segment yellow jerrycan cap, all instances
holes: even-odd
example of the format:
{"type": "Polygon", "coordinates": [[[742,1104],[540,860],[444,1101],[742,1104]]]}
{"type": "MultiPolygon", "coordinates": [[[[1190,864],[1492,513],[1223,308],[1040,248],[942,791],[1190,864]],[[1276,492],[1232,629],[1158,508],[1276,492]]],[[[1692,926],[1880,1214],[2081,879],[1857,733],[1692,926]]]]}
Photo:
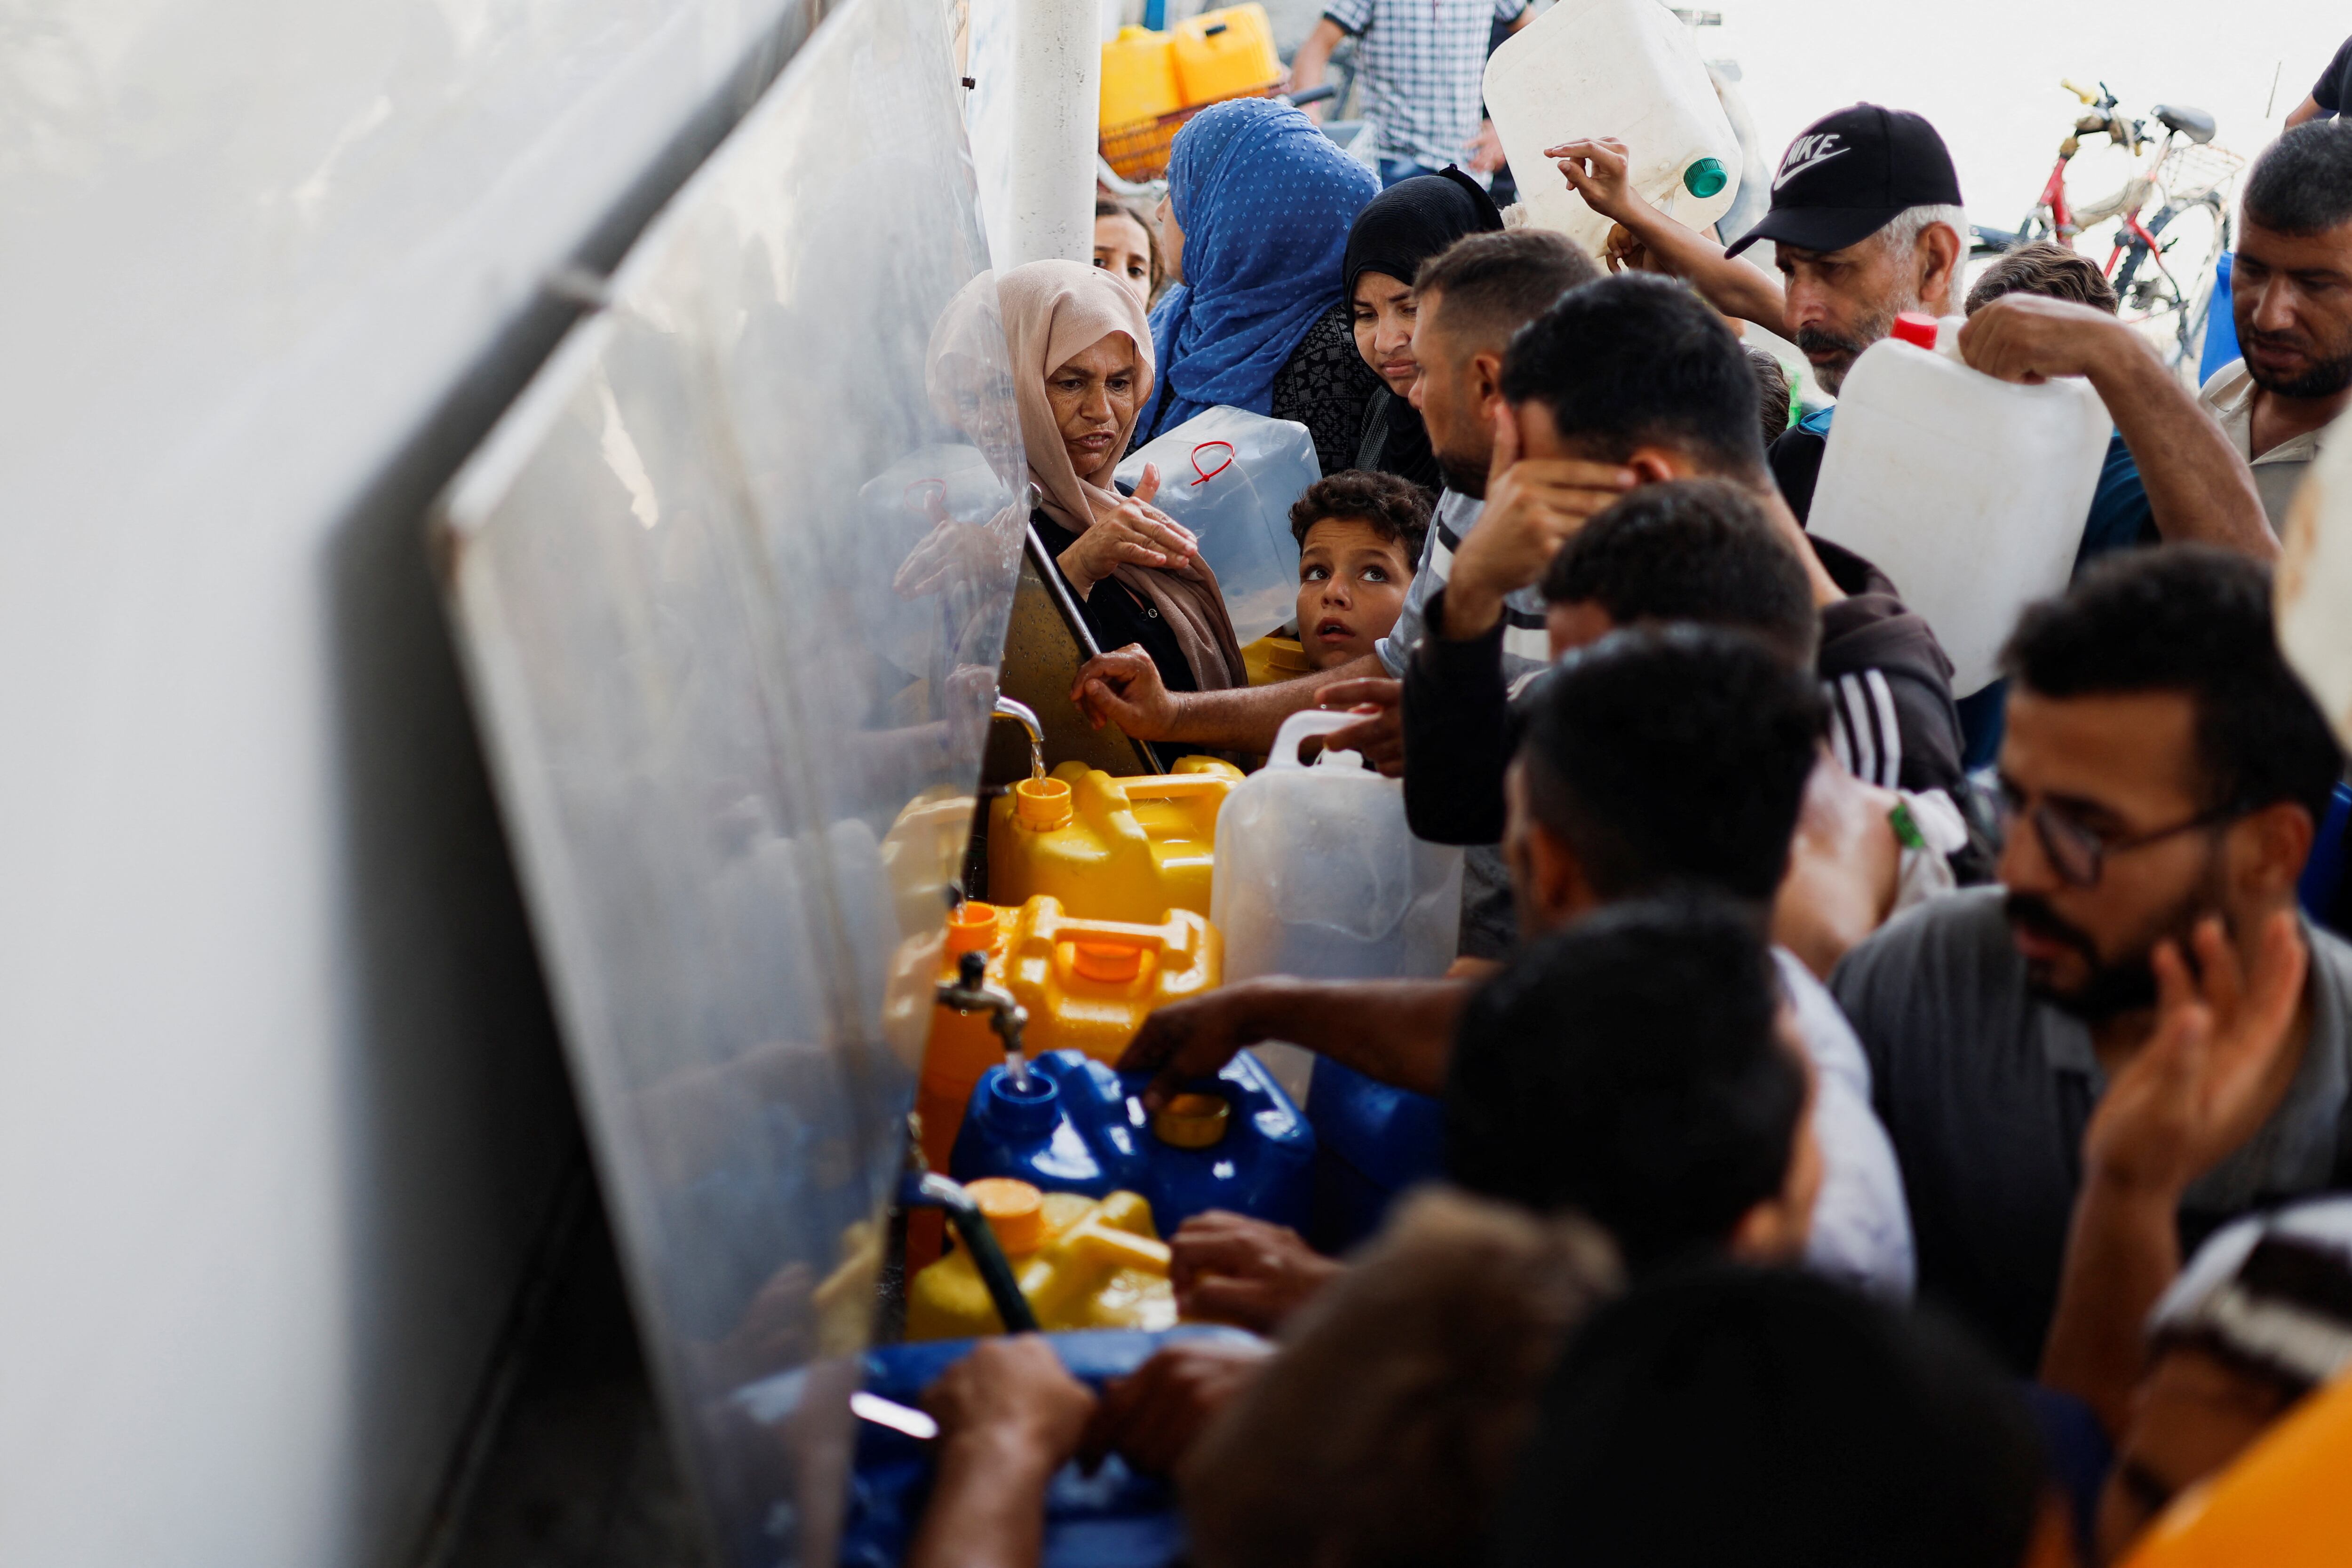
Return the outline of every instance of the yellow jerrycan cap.
{"type": "Polygon", "coordinates": [[[1153,1131],[1161,1142],[1174,1147],[1195,1149],[1213,1146],[1221,1141],[1227,1130],[1231,1108],[1226,1099],[1220,1094],[1196,1092],[1175,1095],[1154,1117],[1153,1131]]]}
{"type": "Polygon", "coordinates": [[[965,1184],[965,1191],[973,1200],[1006,1254],[1018,1255],[1035,1252],[1044,1240],[1044,1214],[1042,1194],[1034,1185],[1013,1178],[982,1177],[965,1184]]]}

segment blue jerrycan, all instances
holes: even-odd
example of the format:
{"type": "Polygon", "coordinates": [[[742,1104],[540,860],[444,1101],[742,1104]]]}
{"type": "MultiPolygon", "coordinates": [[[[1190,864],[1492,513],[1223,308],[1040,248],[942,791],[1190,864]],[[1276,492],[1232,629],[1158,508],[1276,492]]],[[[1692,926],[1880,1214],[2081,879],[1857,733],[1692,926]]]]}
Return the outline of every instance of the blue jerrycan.
{"type": "Polygon", "coordinates": [[[1311,1220],[1304,1231],[1310,1243],[1326,1253],[1341,1253],[1378,1231],[1391,1203],[1406,1188],[1444,1175],[1444,1138],[1441,1103],[1433,1098],[1376,1082],[1326,1058],[1317,1060],[1307,1092],[1307,1114],[1318,1140],[1311,1220]]]}
{"type": "MultiPolygon", "coordinates": [[[[1162,1568],[1181,1560],[1186,1543],[1173,1490],[1165,1480],[1130,1471],[1116,1454],[1088,1476],[1073,1460],[1048,1483],[1042,1568],[1162,1568]]],[[[847,1506],[837,1561],[842,1568],[896,1568],[911,1544],[930,1485],[934,1444],[869,1418],[858,1420],[847,1506]]],[[[1098,1390],[1109,1379],[1129,1374],[1160,1347],[1178,1340],[1205,1338],[1252,1342],[1242,1331],[1211,1325],[1181,1325],[1163,1332],[1099,1331],[1053,1333],[1045,1336],[1073,1377],[1098,1390]]],[[[864,1356],[864,1391],[901,1406],[918,1406],[923,1391],[976,1343],[960,1340],[875,1347],[864,1356]]],[[[755,1385],[736,1397],[756,1417],[765,1398],[784,1402],[766,1385],[755,1385]]]]}
{"type": "Polygon", "coordinates": [[[1316,1139],[1306,1120],[1269,1072],[1247,1051],[1236,1056],[1215,1078],[1177,1097],[1156,1116],[1146,1113],[1139,1097],[1149,1075],[1122,1075],[1076,1050],[1047,1052],[1030,1062],[1025,1092],[1001,1065],[989,1070],[976,1087],[950,1159],[950,1174],[961,1182],[986,1176],[1011,1176],[1045,1189],[1102,1197],[1117,1189],[1140,1193],[1151,1205],[1154,1226],[1164,1240],[1191,1215],[1218,1207],[1305,1229],[1310,1207],[1316,1139]]]}

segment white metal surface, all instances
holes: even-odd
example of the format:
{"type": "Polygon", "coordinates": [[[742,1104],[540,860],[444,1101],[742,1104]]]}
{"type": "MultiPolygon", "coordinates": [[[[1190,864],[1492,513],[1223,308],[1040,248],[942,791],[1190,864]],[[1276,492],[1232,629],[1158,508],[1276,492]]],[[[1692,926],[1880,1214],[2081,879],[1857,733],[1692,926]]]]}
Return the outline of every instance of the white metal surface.
{"type": "Polygon", "coordinates": [[[571,1135],[562,1076],[421,543],[422,507],[520,374],[546,270],[575,256],[778,31],[785,0],[18,0],[0,35],[0,1563],[51,1568],[405,1568],[480,1380],[571,1135]]]}
{"type": "Polygon", "coordinates": [[[849,0],[828,16],[754,112],[647,232],[612,282],[612,307],[577,329],[453,485],[440,510],[440,558],[643,1331],[679,1450],[730,1563],[827,1563],[844,1499],[852,1388],[873,1309],[882,1205],[898,1170],[944,930],[945,892],[961,870],[1018,556],[1025,467],[962,140],[943,14],[936,0],[849,0]],[[760,1383],[759,1415],[730,1395],[760,1383]]]}

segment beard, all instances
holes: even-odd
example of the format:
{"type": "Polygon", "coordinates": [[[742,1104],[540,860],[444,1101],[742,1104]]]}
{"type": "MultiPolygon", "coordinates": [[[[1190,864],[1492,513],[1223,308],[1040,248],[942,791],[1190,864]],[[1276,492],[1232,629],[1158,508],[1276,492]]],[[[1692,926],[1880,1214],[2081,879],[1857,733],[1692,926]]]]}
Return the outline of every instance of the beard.
{"type": "Polygon", "coordinates": [[[2352,343],[2323,345],[2301,332],[2275,333],[2241,329],[2241,350],[2266,348],[2300,354],[2306,361],[2306,368],[2298,375],[2280,379],[2263,372],[2250,353],[2245,357],[2246,369],[2258,386],[2274,395],[2300,399],[2325,399],[2337,394],[2352,384],[2352,343]],[[2333,349],[2333,353],[2322,353],[2323,349],[2333,349]]]}
{"type": "Polygon", "coordinates": [[[2155,1006],[2158,991],[2152,966],[2152,954],[2158,944],[2169,939],[2193,967],[2194,952],[2190,939],[2197,923],[2208,915],[2221,913],[2216,863],[2193,889],[2157,919],[2148,936],[2124,956],[2112,961],[2103,958],[2092,936],[2059,915],[2040,895],[2011,892],[2004,900],[2004,915],[2011,926],[2074,949],[2088,972],[2083,983],[2069,988],[2058,988],[2045,963],[2027,962],[2027,988],[2034,997],[2090,1025],[2155,1006]]]}
{"type": "Polygon", "coordinates": [[[1837,394],[1853,362],[1866,348],[1889,336],[1898,313],[1921,308],[1916,297],[1889,302],[1858,319],[1851,329],[1852,336],[1841,336],[1815,327],[1801,328],[1791,340],[1805,354],[1817,383],[1829,394],[1837,394]],[[1813,363],[1810,356],[1824,351],[1836,353],[1839,357],[1826,364],[1813,363]]]}
{"type": "Polygon", "coordinates": [[[1444,476],[1448,488],[1470,498],[1483,500],[1492,463],[1491,454],[1476,456],[1433,447],[1433,455],[1444,476]]]}

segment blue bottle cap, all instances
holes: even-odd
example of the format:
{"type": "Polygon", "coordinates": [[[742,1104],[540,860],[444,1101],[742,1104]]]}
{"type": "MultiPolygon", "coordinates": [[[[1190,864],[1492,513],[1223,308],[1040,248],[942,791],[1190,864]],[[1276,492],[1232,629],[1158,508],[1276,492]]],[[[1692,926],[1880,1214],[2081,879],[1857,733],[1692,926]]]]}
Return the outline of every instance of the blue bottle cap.
{"type": "Polygon", "coordinates": [[[983,1079],[983,1094],[978,1110],[992,1129],[1017,1136],[1030,1136],[1051,1131],[1060,1119],[1060,1092],[1055,1082],[1033,1065],[1027,1076],[1027,1091],[1024,1094],[1006,1069],[1001,1065],[989,1069],[983,1079]]]}
{"type": "Polygon", "coordinates": [[[1693,195],[1703,199],[1714,196],[1722,191],[1728,183],[1727,173],[1721,162],[1713,157],[1706,157],[1696,161],[1686,168],[1683,176],[1683,183],[1693,195]]]}

